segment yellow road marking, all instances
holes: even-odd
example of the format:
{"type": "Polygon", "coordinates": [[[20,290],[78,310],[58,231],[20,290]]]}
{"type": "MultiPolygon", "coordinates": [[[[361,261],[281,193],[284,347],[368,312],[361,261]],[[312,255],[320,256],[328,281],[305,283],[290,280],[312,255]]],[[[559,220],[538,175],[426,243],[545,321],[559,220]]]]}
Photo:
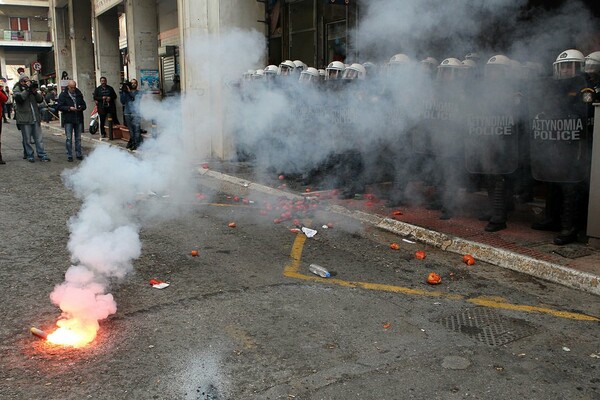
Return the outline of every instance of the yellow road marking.
{"type": "Polygon", "coordinates": [[[398,286],[366,282],[352,281],[347,281],[335,278],[323,278],[312,275],[306,275],[299,272],[301,263],[301,258],[306,236],[302,234],[297,234],[293,244],[290,256],[291,262],[284,267],[284,276],[290,278],[322,283],[327,283],[345,287],[359,288],[405,294],[409,295],[433,297],[455,300],[463,300],[480,306],[524,312],[545,314],[560,318],[571,319],[581,321],[591,321],[600,322],[600,318],[584,314],[557,310],[550,308],[509,303],[504,299],[500,297],[488,297],[484,296],[468,299],[462,295],[436,291],[431,291],[398,286]]]}

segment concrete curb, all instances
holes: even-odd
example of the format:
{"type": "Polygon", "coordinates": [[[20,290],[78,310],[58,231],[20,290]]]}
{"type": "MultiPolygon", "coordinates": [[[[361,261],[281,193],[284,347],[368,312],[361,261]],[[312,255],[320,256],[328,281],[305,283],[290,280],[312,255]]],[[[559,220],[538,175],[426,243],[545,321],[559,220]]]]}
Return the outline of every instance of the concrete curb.
{"type": "MultiPolygon", "coordinates": [[[[600,296],[600,276],[585,272],[579,271],[556,264],[480,243],[449,235],[389,218],[350,209],[338,205],[328,206],[327,211],[335,213],[401,236],[407,237],[443,250],[459,254],[471,254],[477,259],[504,268],[523,273],[572,288],[595,294],[600,296]]],[[[276,189],[209,169],[199,168],[198,172],[205,179],[202,183],[213,189],[240,196],[246,196],[252,193],[259,193],[267,196],[282,197],[295,200],[303,198],[302,196],[276,189]]]]}

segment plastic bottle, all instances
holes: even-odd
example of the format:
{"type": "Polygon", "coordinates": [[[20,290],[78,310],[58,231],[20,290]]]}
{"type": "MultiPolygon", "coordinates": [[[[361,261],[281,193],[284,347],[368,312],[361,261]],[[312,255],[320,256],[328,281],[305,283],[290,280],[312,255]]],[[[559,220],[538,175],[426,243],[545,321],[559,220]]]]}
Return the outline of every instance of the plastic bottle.
{"type": "Polygon", "coordinates": [[[310,264],[309,267],[310,272],[323,278],[329,278],[331,275],[329,271],[323,267],[317,264],[310,264]]]}

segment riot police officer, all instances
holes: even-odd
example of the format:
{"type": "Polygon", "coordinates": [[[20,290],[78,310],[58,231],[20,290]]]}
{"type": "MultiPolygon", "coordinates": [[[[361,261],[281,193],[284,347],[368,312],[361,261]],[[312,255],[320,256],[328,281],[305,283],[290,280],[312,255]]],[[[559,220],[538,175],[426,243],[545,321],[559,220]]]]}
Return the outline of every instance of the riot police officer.
{"type": "Polygon", "coordinates": [[[473,95],[469,97],[471,101],[469,108],[471,112],[467,119],[467,135],[465,139],[465,157],[467,170],[471,173],[486,177],[491,211],[484,231],[495,232],[506,228],[507,214],[509,203],[509,195],[515,173],[519,166],[519,142],[520,132],[525,129],[522,123],[524,119],[519,111],[521,105],[519,93],[515,90],[516,84],[515,69],[517,64],[504,55],[495,55],[489,59],[484,68],[484,73],[481,87],[474,88],[473,95]]]}
{"type": "Polygon", "coordinates": [[[585,94],[593,91],[582,71],[586,60],[580,50],[570,49],[560,53],[553,64],[553,80],[541,84],[539,93],[532,97],[532,131],[530,135],[531,157],[531,169],[533,177],[540,181],[548,183],[545,218],[533,224],[532,229],[547,230],[561,229],[559,233],[554,239],[554,244],[563,245],[576,241],[579,228],[584,225],[586,189],[591,157],[591,126],[589,126],[591,111],[591,97],[585,94]]]}

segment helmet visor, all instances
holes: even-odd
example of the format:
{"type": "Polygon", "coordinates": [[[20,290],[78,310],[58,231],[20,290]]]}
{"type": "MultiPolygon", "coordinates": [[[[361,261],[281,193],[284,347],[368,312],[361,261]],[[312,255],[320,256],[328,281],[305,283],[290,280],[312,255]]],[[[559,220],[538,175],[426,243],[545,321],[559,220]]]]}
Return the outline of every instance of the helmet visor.
{"type": "Polygon", "coordinates": [[[564,62],[554,63],[554,79],[564,79],[573,77],[577,75],[581,70],[582,63],[574,61],[568,61],[564,62]]]}
{"type": "Polygon", "coordinates": [[[584,69],[586,73],[595,73],[600,72],[600,62],[592,59],[586,59],[584,69]]]}

